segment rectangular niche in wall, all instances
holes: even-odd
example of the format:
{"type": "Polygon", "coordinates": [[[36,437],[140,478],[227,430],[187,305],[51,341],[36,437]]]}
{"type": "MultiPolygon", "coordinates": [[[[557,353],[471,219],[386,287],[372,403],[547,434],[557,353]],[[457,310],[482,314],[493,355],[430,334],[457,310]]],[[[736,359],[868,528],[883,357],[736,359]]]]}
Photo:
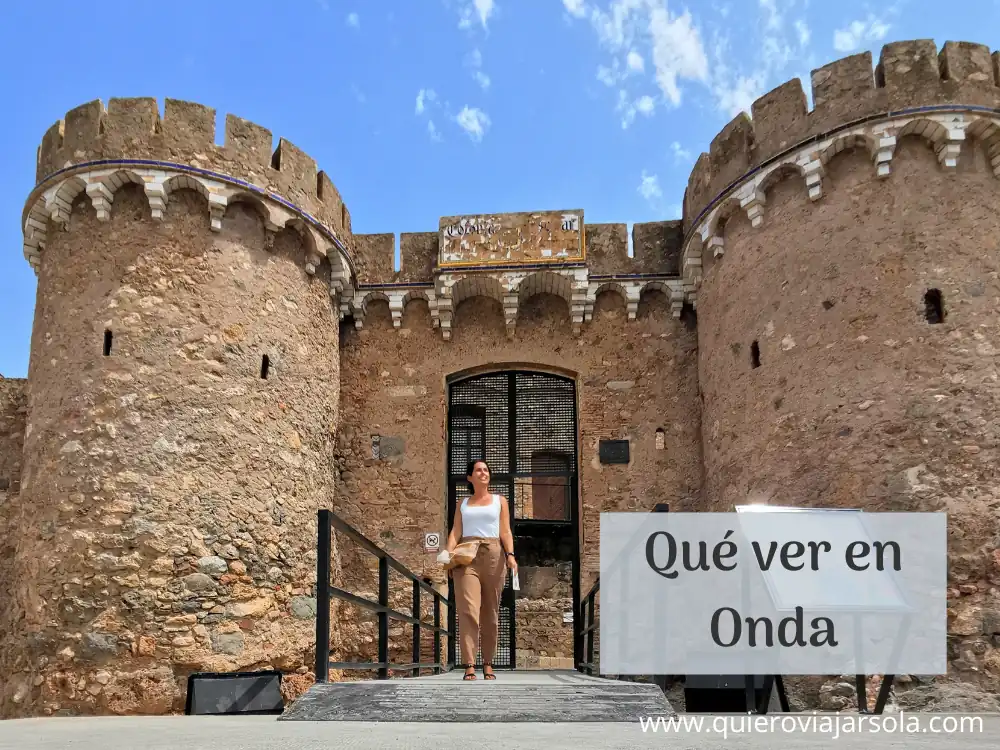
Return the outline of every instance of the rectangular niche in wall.
{"type": "Polygon", "coordinates": [[[601,440],[599,444],[599,459],[601,464],[628,464],[630,459],[630,445],[628,440],[601,440]]]}

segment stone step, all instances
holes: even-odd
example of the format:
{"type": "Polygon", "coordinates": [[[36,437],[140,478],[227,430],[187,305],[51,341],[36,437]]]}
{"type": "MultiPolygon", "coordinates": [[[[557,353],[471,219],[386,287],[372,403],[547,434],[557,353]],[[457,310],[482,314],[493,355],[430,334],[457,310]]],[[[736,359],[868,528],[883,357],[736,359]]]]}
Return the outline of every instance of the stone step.
{"type": "Polygon", "coordinates": [[[282,721],[465,722],[637,722],[640,717],[674,715],[661,689],[654,685],[595,678],[578,678],[575,673],[527,673],[528,677],[498,671],[498,680],[462,682],[459,675],[319,684],[315,685],[289,707],[281,717],[282,721]]]}

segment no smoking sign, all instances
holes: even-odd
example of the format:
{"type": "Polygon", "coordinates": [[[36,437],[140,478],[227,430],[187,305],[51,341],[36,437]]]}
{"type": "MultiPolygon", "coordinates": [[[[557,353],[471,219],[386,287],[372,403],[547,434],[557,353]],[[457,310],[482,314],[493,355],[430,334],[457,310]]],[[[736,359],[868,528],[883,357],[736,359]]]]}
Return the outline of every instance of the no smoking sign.
{"type": "Polygon", "coordinates": [[[436,532],[425,533],[424,542],[424,547],[425,551],[438,551],[440,547],[440,535],[436,532]]]}

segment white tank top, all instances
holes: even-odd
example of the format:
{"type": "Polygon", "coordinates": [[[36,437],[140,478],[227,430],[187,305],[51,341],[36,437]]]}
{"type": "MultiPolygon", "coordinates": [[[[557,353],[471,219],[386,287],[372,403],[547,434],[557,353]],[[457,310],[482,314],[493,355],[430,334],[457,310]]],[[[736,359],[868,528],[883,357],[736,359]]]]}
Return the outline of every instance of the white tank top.
{"type": "Polygon", "coordinates": [[[490,496],[492,501],[489,505],[481,506],[468,505],[468,497],[462,501],[461,511],[462,515],[462,533],[464,537],[500,538],[500,522],[501,508],[498,494],[490,496]]]}

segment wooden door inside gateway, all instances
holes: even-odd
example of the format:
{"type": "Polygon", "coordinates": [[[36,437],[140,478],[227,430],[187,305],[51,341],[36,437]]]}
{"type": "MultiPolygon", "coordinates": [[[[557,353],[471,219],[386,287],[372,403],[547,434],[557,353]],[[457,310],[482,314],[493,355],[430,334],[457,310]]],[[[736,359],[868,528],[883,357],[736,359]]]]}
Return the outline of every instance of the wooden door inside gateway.
{"type": "MultiPolygon", "coordinates": [[[[556,564],[570,567],[573,612],[579,608],[579,547],[577,489],[578,460],[576,388],[573,380],[552,374],[517,370],[490,373],[457,380],[448,385],[448,530],[458,504],[471,493],[465,478],[468,462],[484,458],[491,468],[491,491],[508,498],[519,568],[556,564]]],[[[514,592],[508,571],[500,603],[498,650],[493,664],[495,669],[514,669],[517,665],[516,596],[525,593],[525,575],[520,575],[522,592],[514,592]]],[[[456,636],[453,641],[453,663],[461,664],[457,615],[452,611],[449,624],[456,636]]],[[[454,596],[454,581],[449,579],[449,593],[454,596]]],[[[477,654],[476,666],[482,665],[481,654],[477,654]]]]}

